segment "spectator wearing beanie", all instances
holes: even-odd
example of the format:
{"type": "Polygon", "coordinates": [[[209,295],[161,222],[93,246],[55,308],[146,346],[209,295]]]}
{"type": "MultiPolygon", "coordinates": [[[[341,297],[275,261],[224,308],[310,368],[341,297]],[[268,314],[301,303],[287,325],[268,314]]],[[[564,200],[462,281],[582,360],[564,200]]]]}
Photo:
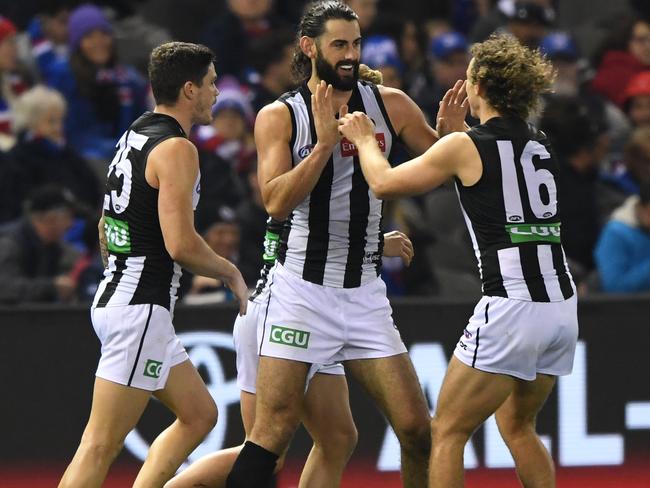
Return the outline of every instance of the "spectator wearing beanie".
{"type": "Polygon", "coordinates": [[[634,76],[627,85],[624,95],[624,109],[634,127],[650,127],[650,70],[646,70],[634,76]]]}
{"type": "Polygon", "coordinates": [[[111,24],[99,8],[91,4],[85,4],[72,11],[68,21],[68,39],[71,59],[58,62],[47,80],[48,84],[62,92],[68,104],[65,132],[70,145],[86,157],[93,160],[106,161],[112,157],[115,145],[120,136],[141,113],[146,110],[146,82],[132,67],[121,65],[117,62],[111,24]]]}

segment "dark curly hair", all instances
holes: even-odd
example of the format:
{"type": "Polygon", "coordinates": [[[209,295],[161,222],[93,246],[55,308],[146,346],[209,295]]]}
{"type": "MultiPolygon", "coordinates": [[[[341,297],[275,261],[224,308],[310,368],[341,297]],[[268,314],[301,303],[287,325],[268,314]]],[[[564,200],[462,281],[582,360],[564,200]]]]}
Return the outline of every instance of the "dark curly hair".
{"type": "Polygon", "coordinates": [[[296,82],[300,83],[311,77],[311,61],[308,56],[304,54],[300,48],[299,41],[301,37],[305,36],[313,38],[317,38],[325,32],[325,25],[328,20],[337,20],[358,21],[358,15],[347,5],[338,0],[327,0],[325,1],[319,1],[309,4],[300,20],[297,33],[297,41],[291,68],[293,77],[296,82]]]}
{"type": "Polygon", "coordinates": [[[532,50],[519,43],[516,38],[508,34],[493,35],[487,40],[472,46],[471,53],[474,59],[469,74],[471,83],[478,83],[485,89],[485,98],[489,104],[501,114],[515,116],[526,119],[529,115],[538,105],[542,94],[551,90],[555,75],[552,65],[539,50],[532,50]]]}

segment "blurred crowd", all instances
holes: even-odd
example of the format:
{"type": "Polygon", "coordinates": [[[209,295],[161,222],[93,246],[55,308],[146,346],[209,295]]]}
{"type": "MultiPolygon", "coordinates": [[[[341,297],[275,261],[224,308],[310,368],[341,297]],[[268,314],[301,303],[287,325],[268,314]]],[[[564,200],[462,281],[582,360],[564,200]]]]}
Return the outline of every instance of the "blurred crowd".
{"type": "MultiPolygon", "coordinates": [[[[196,227],[215,251],[236,263],[252,288],[261,267],[266,216],[257,180],[253,127],[257,111],[294,86],[290,70],[295,41],[295,25],[305,3],[298,0],[151,0],[86,3],[71,1],[23,0],[9,3],[0,14],[0,304],[35,302],[86,302],[91,299],[103,270],[98,251],[97,222],[102,207],[104,179],[118,139],[136,117],[154,106],[145,73],[148,56],[153,47],[170,39],[204,43],[216,52],[219,94],[211,125],[196,127],[190,137],[199,148],[202,193],[195,217],[196,227]]],[[[400,2],[396,0],[346,0],[359,16],[363,36],[361,62],[382,72],[385,85],[404,90],[420,107],[433,126],[439,101],[456,80],[465,77],[471,43],[481,41],[494,32],[510,32],[524,44],[542,50],[558,70],[554,92],[545,96],[541,109],[531,118],[550,138],[561,166],[562,235],[566,256],[581,294],[650,292],[650,3],[643,0],[449,0],[400,2]]],[[[391,296],[432,296],[473,298],[481,294],[476,262],[453,186],[446,186],[420,197],[385,203],[385,231],[402,230],[414,241],[416,259],[407,269],[398,258],[385,258],[383,274],[391,296]]],[[[233,298],[220,282],[187,275],[182,281],[183,300],[187,303],[212,303],[233,298]]]]}

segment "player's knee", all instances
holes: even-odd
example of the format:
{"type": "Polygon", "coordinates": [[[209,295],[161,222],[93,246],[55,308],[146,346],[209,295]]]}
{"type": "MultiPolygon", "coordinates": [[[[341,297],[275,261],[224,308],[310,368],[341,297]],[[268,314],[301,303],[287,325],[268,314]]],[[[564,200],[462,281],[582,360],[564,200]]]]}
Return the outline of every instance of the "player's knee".
{"type": "Polygon", "coordinates": [[[197,404],[195,404],[191,410],[179,415],[178,420],[188,428],[195,432],[199,436],[205,436],[213,429],[217,422],[218,416],[217,406],[211,397],[197,404]]]}
{"type": "Polygon", "coordinates": [[[84,456],[92,459],[98,463],[110,463],[117,457],[123,446],[123,440],[114,438],[109,435],[103,435],[99,433],[95,433],[91,434],[84,434],[79,449],[83,451],[84,456]]]}
{"type": "Polygon", "coordinates": [[[356,447],[358,439],[358,433],[354,424],[342,426],[328,426],[328,430],[325,434],[314,439],[315,446],[321,449],[325,457],[330,458],[338,462],[344,463],[348,461],[353,452],[356,447]]]}
{"type": "Polygon", "coordinates": [[[394,429],[402,448],[408,452],[412,452],[415,454],[429,455],[431,447],[431,425],[428,417],[424,418],[412,417],[405,422],[399,425],[393,426],[394,429]]]}
{"type": "Polygon", "coordinates": [[[434,447],[441,444],[449,443],[454,441],[463,443],[467,441],[475,429],[460,422],[454,422],[453,419],[445,419],[435,416],[431,420],[430,424],[431,440],[434,447]]]}
{"type": "Polygon", "coordinates": [[[535,430],[535,418],[528,419],[514,418],[497,415],[496,418],[499,431],[502,436],[507,443],[514,441],[520,438],[532,435],[536,435],[535,430]]]}

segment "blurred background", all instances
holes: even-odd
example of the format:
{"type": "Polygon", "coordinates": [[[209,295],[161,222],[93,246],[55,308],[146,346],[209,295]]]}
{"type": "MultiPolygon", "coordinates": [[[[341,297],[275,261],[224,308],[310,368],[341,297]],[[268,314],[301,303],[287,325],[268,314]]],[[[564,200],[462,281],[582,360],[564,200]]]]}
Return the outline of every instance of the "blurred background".
{"type": "MultiPolygon", "coordinates": [[[[145,71],[151,48],[170,39],[203,43],[216,51],[219,94],[212,124],[195,128],[190,136],[199,149],[203,193],[195,217],[197,229],[215,251],[238,264],[251,288],[263,263],[261,250],[266,218],[256,177],[256,154],[252,132],[257,111],[294,86],[290,73],[296,26],[305,2],[296,0],[129,0],[88,3],[59,0],[0,0],[0,323],[3,330],[1,379],[7,393],[0,409],[9,426],[0,443],[0,486],[54,486],[75,448],[86,419],[98,349],[86,310],[103,272],[95,227],[101,210],[104,182],[117,139],[137,116],[154,106],[145,71]]],[[[650,3],[646,0],[347,0],[359,16],[363,38],[361,61],[383,72],[385,85],[405,90],[434,125],[439,100],[458,78],[465,78],[470,46],[496,32],[510,32],[525,44],[542,50],[558,69],[555,87],[531,119],[550,137],[561,166],[560,188],[565,252],[580,295],[584,368],[564,383],[565,397],[551,400],[542,422],[559,469],[561,486],[650,486],[650,467],[636,461],[650,455],[650,364],[647,357],[650,318],[650,3]]],[[[447,360],[481,290],[475,259],[453,187],[444,186],[425,195],[385,204],[384,230],[402,230],[413,239],[417,257],[408,269],[398,258],[385,258],[383,273],[401,330],[413,358],[426,350],[430,361],[422,360],[418,369],[433,409],[444,366],[435,366],[436,353],[447,360]]],[[[217,282],[184,275],[176,322],[179,332],[208,334],[188,337],[187,348],[213,354],[201,373],[216,380],[215,398],[222,402],[222,433],[203,447],[204,451],[241,441],[236,391],[230,404],[234,362],[229,337],[234,311],[231,293],[217,282]]],[[[355,456],[345,486],[398,486],[395,446],[381,416],[363,418],[359,454],[355,456]]],[[[468,486],[517,486],[510,459],[491,432],[479,433],[476,451],[467,451],[468,486]]],[[[135,434],[107,484],[127,485],[148,442],[135,434]]],[[[306,444],[299,435],[294,458],[279,485],[293,487],[306,444]]],[[[153,405],[142,423],[155,433],[169,420],[153,405]]],[[[358,418],[373,410],[352,387],[353,411],[358,418]]]]}

